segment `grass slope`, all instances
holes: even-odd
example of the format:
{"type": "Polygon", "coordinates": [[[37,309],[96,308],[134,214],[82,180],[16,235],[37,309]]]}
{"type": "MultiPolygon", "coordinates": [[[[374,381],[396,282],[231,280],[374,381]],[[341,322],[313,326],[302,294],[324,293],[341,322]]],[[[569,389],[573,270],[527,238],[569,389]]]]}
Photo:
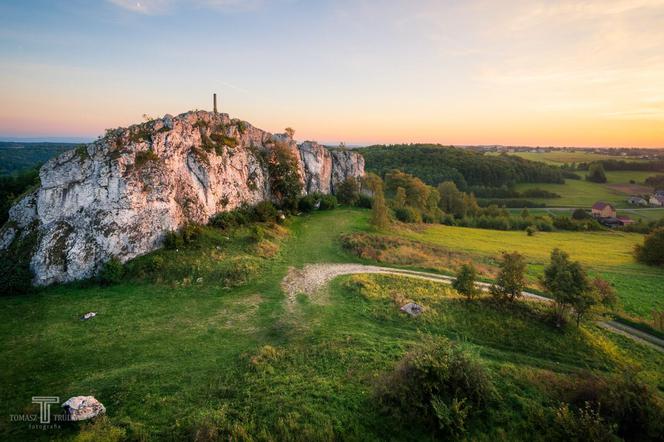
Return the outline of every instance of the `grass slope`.
{"type": "MultiPolygon", "coordinates": [[[[592,326],[557,331],[543,324],[537,312],[524,307],[508,311],[482,302],[468,306],[450,290],[428,283],[389,277],[374,277],[374,289],[365,297],[349,278],[335,280],[322,304],[301,296],[295,309],[286,309],[279,283],[289,267],[311,262],[347,262],[354,259],[340,250],[339,234],[367,230],[367,211],[337,210],[296,218],[290,226],[290,237],[276,239],[282,250],[273,258],[261,258],[260,273],[234,288],[200,273],[203,267],[215,271],[214,263],[251,253],[254,246],[244,230],[228,236],[206,233],[197,253],[174,256],[168,250],[153,253],[181,264],[181,274],[163,283],[128,282],[106,288],[88,285],[53,287],[25,297],[0,298],[0,382],[3,386],[0,415],[38,412],[30,397],[37,395],[94,395],[106,405],[110,422],[134,440],[212,439],[232,435],[237,439],[278,440],[333,440],[426,439],[430,436],[415,427],[404,427],[377,412],[371,391],[375,378],[390,368],[424,333],[451,337],[479,354],[490,369],[502,398],[486,419],[471,428],[472,434],[478,439],[538,439],[538,429],[532,418],[546,406],[555,406],[557,399],[546,391],[545,383],[590,368],[604,372],[634,369],[651,384],[664,388],[661,370],[664,355],[592,326]],[[422,302],[432,311],[416,320],[399,313],[394,302],[394,294],[422,302]],[[82,322],[77,317],[87,311],[99,312],[93,320],[82,322]]],[[[82,431],[91,440],[100,440],[101,426],[63,425],[63,429],[47,431],[29,430],[26,424],[0,420],[0,440],[71,440],[82,431]]]]}
{"type": "MultiPolygon", "coordinates": [[[[597,201],[609,202],[620,208],[628,208],[627,198],[634,193],[639,194],[641,190],[651,190],[647,188],[640,189],[636,192],[630,191],[630,179],[640,184],[648,177],[653,175],[653,172],[631,171],[606,171],[607,183],[602,184],[581,180],[566,179],[564,184],[534,183],[524,183],[515,185],[515,189],[519,191],[535,188],[542,189],[559,194],[562,198],[548,199],[541,199],[533,198],[532,201],[543,203],[548,206],[563,207],[582,207],[589,208],[597,201]]],[[[578,173],[583,177],[586,173],[578,173]]]]}
{"type": "Polygon", "coordinates": [[[618,293],[624,311],[632,315],[648,318],[654,310],[664,310],[664,269],[650,267],[635,263],[632,252],[635,245],[642,242],[643,235],[613,231],[591,232],[540,232],[533,236],[528,236],[522,231],[500,231],[436,225],[427,227],[421,231],[401,230],[400,234],[407,238],[443,247],[452,250],[462,250],[483,257],[495,257],[502,251],[518,251],[526,256],[529,264],[529,273],[534,278],[541,276],[543,267],[547,264],[552,249],[558,247],[568,252],[572,258],[580,261],[588,267],[592,273],[600,275],[613,283],[618,293]]]}

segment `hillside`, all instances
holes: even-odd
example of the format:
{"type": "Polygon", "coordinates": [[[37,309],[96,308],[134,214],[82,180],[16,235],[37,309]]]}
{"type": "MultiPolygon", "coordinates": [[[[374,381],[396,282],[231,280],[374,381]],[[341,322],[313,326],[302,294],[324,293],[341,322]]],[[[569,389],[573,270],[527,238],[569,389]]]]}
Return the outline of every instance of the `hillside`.
{"type": "Polygon", "coordinates": [[[190,223],[206,224],[213,215],[245,205],[254,205],[265,200],[291,205],[301,193],[331,193],[337,184],[349,177],[364,175],[364,159],[353,152],[328,150],[314,142],[305,142],[299,145],[287,134],[271,134],[225,114],[197,111],[161,118],[125,128],[109,130],[106,136],[88,145],[82,145],[50,160],[40,169],[40,185],[17,202],[9,212],[9,219],[0,232],[0,257],[3,263],[0,278],[6,285],[18,275],[32,275],[32,284],[45,285],[57,282],[68,282],[93,276],[103,264],[114,258],[122,262],[160,247],[169,231],[177,230],[190,223]]]}
{"type": "Polygon", "coordinates": [[[50,159],[68,150],[75,148],[77,144],[69,143],[15,142],[0,142],[0,176],[14,174],[44,163],[50,159]]]}
{"type": "MultiPolygon", "coordinates": [[[[471,367],[486,375],[493,389],[485,406],[469,409],[461,433],[474,440],[562,440],[585,428],[568,423],[588,397],[614,397],[626,405],[630,394],[639,395],[635,411],[662,399],[664,354],[589,323],[560,330],[548,324],[542,305],[525,301],[504,307],[485,298],[469,303],[446,285],[394,276],[364,275],[342,277],[317,294],[299,294],[292,303],[279,288],[289,268],[311,263],[366,262],[341,249],[340,235],[371,232],[367,211],[342,209],[295,217],[282,227],[263,225],[264,238],[256,238],[250,227],[222,231],[206,227],[199,239],[180,250],[160,250],[127,263],[123,282],[109,286],[53,286],[34,295],[0,299],[0,349],[3,359],[0,382],[10,386],[0,406],[2,414],[13,414],[18,403],[26,413],[37,412],[39,406],[26,400],[38,390],[63,397],[91,393],[107,407],[107,417],[90,424],[66,423],[60,429],[35,432],[20,424],[0,425],[2,440],[50,439],[117,440],[350,440],[426,440],[449,437],[419,419],[396,418],[378,397],[382,384],[397,392],[400,384],[392,375],[409,354],[428,349],[431,342],[455,342],[459,349],[472,355],[471,367]],[[401,303],[411,299],[425,306],[425,313],[416,319],[398,311],[401,303]],[[77,318],[86,311],[98,312],[91,321],[81,321],[77,318]],[[625,393],[625,378],[634,383],[633,393],[625,393]]],[[[619,419],[618,434],[629,440],[656,440],[659,421],[631,414],[619,419]]],[[[621,409],[615,402],[603,405],[597,428],[607,428],[621,409]]]]}

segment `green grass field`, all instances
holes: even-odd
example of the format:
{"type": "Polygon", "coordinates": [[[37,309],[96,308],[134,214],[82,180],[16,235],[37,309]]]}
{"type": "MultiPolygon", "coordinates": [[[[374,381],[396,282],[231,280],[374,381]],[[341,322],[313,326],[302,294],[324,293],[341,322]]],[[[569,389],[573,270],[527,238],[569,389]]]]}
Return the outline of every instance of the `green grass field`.
{"type": "Polygon", "coordinates": [[[581,262],[593,273],[602,276],[613,283],[618,293],[621,304],[620,308],[629,314],[645,318],[649,318],[653,310],[664,310],[664,269],[651,267],[636,263],[632,253],[635,245],[642,242],[643,235],[613,231],[589,232],[540,232],[533,236],[527,236],[525,232],[515,231],[500,231],[435,225],[428,227],[420,232],[401,230],[400,234],[411,239],[444,247],[453,250],[462,250],[485,258],[498,256],[501,251],[518,251],[527,257],[530,273],[534,277],[541,276],[542,269],[548,262],[551,250],[557,247],[569,253],[572,258],[581,262]]]}
{"type": "MultiPolygon", "coordinates": [[[[636,171],[615,171],[606,173],[607,183],[602,184],[581,180],[566,179],[564,184],[530,183],[516,184],[515,189],[519,191],[535,188],[543,189],[559,194],[562,198],[546,199],[528,199],[554,207],[580,207],[589,208],[597,201],[609,202],[620,208],[630,208],[626,200],[630,195],[652,190],[643,186],[643,181],[655,173],[636,171]],[[637,185],[630,185],[630,180],[636,181],[637,185]]],[[[584,177],[584,172],[578,173],[584,177]]]]}
{"type": "Polygon", "coordinates": [[[571,151],[556,150],[548,152],[542,152],[538,153],[534,152],[516,152],[509,154],[529,160],[542,162],[556,166],[560,166],[564,164],[579,163],[583,162],[588,163],[595,161],[612,159],[616,160],[635,161],[645,161],[638,159],[631,159],[628,157],[622,157],[600,154],[584,151],[571,151]]]}
{"type": "MultiPolygon", "coordinates": [[[[626,208],[622,209],[617,209],[617,216],[627,216],[634,220],[655,221],[664,218],[664,208],[645,208],[639,209],[626,208]]],[[[532,215],[541,216],[539,215],[562,216],[571,216],[575,209],[571,208],[532,208],[527,211],[532,215]]],[[[522,213],[523,209],[507,209],[511,214],[517,216],[522,213]]]]}
{"type": "MultiPolygon", "coordinates": [[[[213,276],[235,258],[243,259],[257,247],[244,229],[226,236],[209,230],[193,250],[155,252],[139,261],[154,264],[157,255],[169,261],[169,276],[162,282],[143,282],[139,279],[108,287],[86,284],[52,287],[30,295],[0,298],[0,381],[2,388],[0,440],[120,440],[109,436],[111,430],[129,440],[420,440],[432,437],[421,429],[379,413],[372,393],[374,382],[426,335],[449,337],[478,356],[490,373],[500,397],[481,418],[468,425],[471,440],[539,440],[542,429],[533,416],[550,416],[560,399],[550,388],[551,382],[574,385],[576,376],[590,369],[601,375],[629,370],[655,388],[664,389],[663,354],[590,324],[558,330],[547,324],[537,305],[510,308],[483,301],[468,304],[449,289],[432,283],[377,276],[371,277],[373,290],[367,297],[358,292],[355,277],[334,280],[322,304],[301,296],[294,308],[287,308],[279,285],[288,268],[312,262],[346,262],[357,260],[340,249],[339,234],[367,231],[368,211],[340,209],[292,219],[288,235],[273,239],[281,250],[272,257],[257,258],[260,271],[247,280],[232,286],[213,276]],[[76,395],[95,395],[107,408],[108,420],[94,425],[66,424],[55,430],[30,430],[25,423],[9,421],[9,415],[39,412],[31,397],[37,395],[56,395],[63,399],[76,395]],[[414,319],[399,312],[394,296],[423,303],[428,309],[424,316],[414,319]],[[99,314],[91,321],[80,321],[78,317],[89,310],[99,314]]],[[[419,235],[422,240],[453,244],[481,253],[491,253],[491,246],[480,244],[502,232],[449,230],[435,227],[419,235]]],[[[609,265],[629,266],[623,249],[638,240],[636,236],[606,234],[589,238],[596,253],[579,254],[594,266],[603,266],[601,253],[621,248],[609,265]]],[[[561,242],[579,252],[578,246],[557,234],[535,236],[542,249],[561,242]]],[[[507,244],[519,245],[519,237],[508,236],[507,244]]]]}

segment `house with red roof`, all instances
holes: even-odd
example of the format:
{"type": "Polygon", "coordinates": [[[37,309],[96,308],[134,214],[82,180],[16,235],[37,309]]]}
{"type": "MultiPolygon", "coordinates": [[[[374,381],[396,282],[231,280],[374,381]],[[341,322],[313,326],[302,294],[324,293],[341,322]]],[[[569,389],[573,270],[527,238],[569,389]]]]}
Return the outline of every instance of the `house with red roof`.
{"type": "Polygon", "coordinates": [[[596,218],[616,218],[616,210],[614,206],[609,203],[600,202],[596,202],[591,208],[592,216],[596,218]]]}

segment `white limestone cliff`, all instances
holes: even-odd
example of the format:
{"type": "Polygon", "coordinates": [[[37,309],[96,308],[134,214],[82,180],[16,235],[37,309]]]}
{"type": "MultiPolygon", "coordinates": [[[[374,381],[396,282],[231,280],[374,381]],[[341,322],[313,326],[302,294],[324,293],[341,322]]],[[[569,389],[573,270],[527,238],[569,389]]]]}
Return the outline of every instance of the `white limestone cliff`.
{"type": "Polygon", "coordinates": [[[41,186],[20,200],[10,211],[9,221],[0,231],[0,251],[5,250],[15,241],[30,235],[37,235],[37,244],[30,263],[36,285],[66,282],[93,276],[102,264],[112,257],[125,261],[160,247],[166,232],[190,222],[205,223],[216,213],[273,198],[265,157],[277,143],[287,146],[295,154],[305,192],[332,193],[337,184],[351,176],[358,177],[364,175],[364,160],[360,154],[344,151],[332,151],[313,142],[306,142],[299,146],[285,134],[273,135],[227,115],[198,111],[155,120],[139,125],[109,131],[105,137],[48,161],[40,170],[41,186]]]}

